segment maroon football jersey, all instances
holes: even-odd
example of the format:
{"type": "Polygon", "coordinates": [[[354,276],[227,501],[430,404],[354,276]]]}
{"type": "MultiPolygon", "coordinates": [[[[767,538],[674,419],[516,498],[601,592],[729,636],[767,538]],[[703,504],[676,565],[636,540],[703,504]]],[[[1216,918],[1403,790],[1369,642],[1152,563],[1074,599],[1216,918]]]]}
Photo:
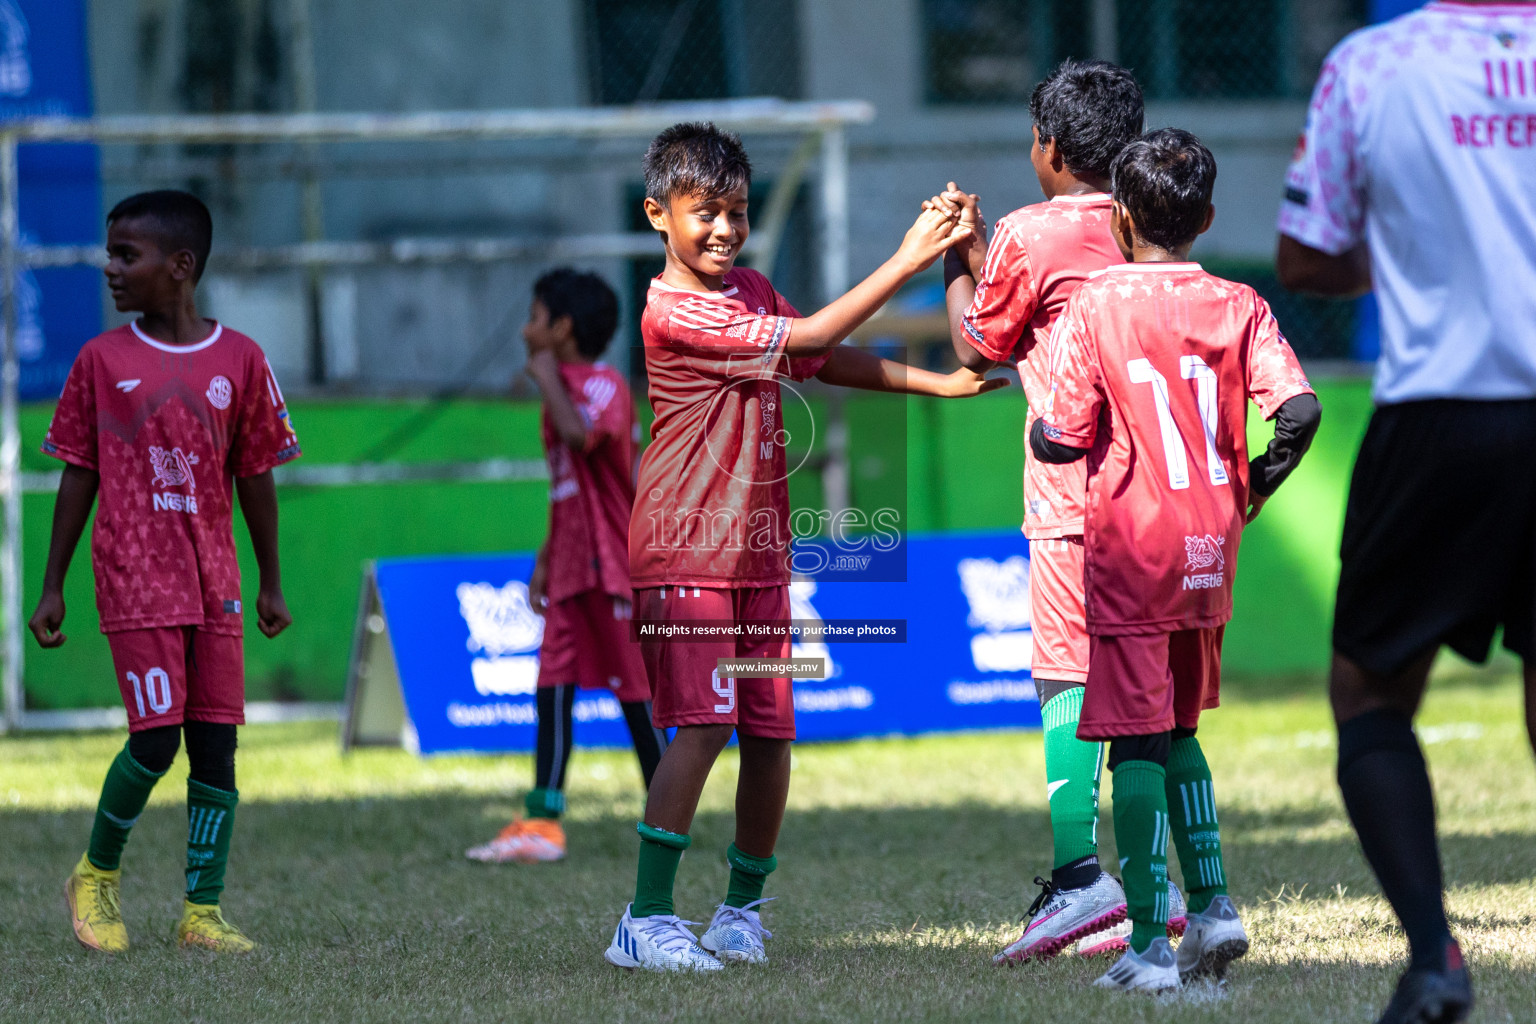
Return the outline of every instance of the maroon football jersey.
{"type": "Polygon", "coordinates": [[[803,380],[818,372],[828,356],[790,357],[784,350],[797,312],[759,272],[736,268],[724,276],[725,289],[718,292],[685,292],[653,280],[641,322],[652,411],[651,444],[643,454],[629,534],[631,579],[635,587],[681,584],[718,588],[766,587],[787,584],[790,531],[786,447],[790,440],[783,429],[781,379],[803,380]]]}
{"type": "Polygon", "coordinates": [[[1106,193],[1062,196],[1017,210],[998,220],[973,301],[964,317],[964,328],[972,346],[993,361],[1015,360],[1028,404],[1025,427],[1024,532],[1033,540],[1082,534],[1087,469],[1081,462],[1051,466],[1028,455],[1027,433],[1046,401],[1049,373],[1048,336],[1074,290],[1092,273],[1123,261],[1109,228],[1113,199],[1106,193]]]}
{"type": "Polygon", "coordinates": [[[1047,438],[1089,451],[1085,540],[1086,617],[1089,632],[1104,635],[1168,632],[1219,625],[1231,619],[1233,574],[1248,501],[1247,402],[1252,399],[1268,419],[1289,399],[1312,390],[1266,302],[1250,287],[1211,276],[1194,263],[1132,263],[1112,267],[1093,276],[1075,291],[1050,340],[1053,363],[1051,390],[1043,416],[1047,438]]]}
{"type": "Polygon", "coordinates": [[[232,531],[233,478],[260,474],[301,454],[282,396],[262,349],[250,338],[219,325],[199,344],[176,346],[155,341],[131,323],[87,341],[71,370],[42,448],[43,452],[100,474],[92,551],[102,632],[192,624],[211,632],[238,635],[242,632],[240,577],[232,531]]]}
{"type": "Polygon", "coordinates": [[[627,538],[634,497],[635,456],[638,438],[632,398],[622,375],[605,364],[565,363],[559,367],[565,388],[587,428],[586,450],[573,452],[561,439],[545,407],[542,418],[542,436],[550,473],[550,521],[546,549],[548,570],[547,597],[552,603],[595,588],[629,600],[631,596],[627,538]]]}

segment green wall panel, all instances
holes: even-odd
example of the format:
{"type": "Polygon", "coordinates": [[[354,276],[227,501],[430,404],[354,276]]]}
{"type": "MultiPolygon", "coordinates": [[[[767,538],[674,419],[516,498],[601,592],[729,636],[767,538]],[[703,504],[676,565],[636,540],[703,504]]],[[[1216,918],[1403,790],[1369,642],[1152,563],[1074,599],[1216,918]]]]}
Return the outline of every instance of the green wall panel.
{"type": "MultiPolygon", "coordinates": [[[[247,624],[248,691],[252,699],[341,699],[361,569],[371,557],[532,549],[544,536],[546,509],[544,483],[415,483],[327,489],[288,487],[281,491],[283,582],[296,624],[271,642],[247,624]]],[[[1324,425],[1306,461],[1245,535],[1236,584],[1236,616],[1228,631],[1225,663],[1229,672],[1255,675],[1317,670],[1326,664],[1339,531],[1348,476],[1371,406],[1366,382],[1320,383],[1324,425]]],[[[847,398],[853,502],[866,510],[898,504],[905,490],[906,521],[913,532],[1016,528],[1021,517],[1024,401],[1017,390],[972,401],[946,402],[859,395],[847,398]]],[[[295,402],[294,415],[308,465],[361,461],[451,462],[540,457],[536,404],[470,399],[446,404],[417,401],[295,402]]],[[[38,708],[107,705],[117,701],[108,649],[97,631],[88,549],[81,545],[66,588],[68,644],[56,651],[42,651],[28,640],[26,679],[30,703],[38,708]]],[[[25,597],[28,614],[36,601],[46,554],[53,498],[32,494],[25,499],[25,597]]],[[[23,413],[24,469],[51,469],[58,464],[36,452],[52,409],[33,405],[23,413]]],[[[790,480],[794,502],[819,502],[822,482],[813,462],[790,480]]],[[[255,572],[242,524],[236,521],[248,603],[254,600],[255,572]]],[[[1249,423],[1255,449],[1267,441],[1271,430],[1254,415],[1249,423]]],[[[812,454],[824,452],[825,432],[816,432],[812,454]]],[[[823,416],[824,398],[809,403],[823,416]]]]}

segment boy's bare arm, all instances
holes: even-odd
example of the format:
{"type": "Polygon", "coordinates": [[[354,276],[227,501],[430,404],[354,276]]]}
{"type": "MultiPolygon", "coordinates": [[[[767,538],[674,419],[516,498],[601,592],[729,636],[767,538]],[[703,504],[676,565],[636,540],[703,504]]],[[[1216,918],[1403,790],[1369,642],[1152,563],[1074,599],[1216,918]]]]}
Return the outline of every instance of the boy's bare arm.
{"type": "Polygon", "coordinates": [[[790,355],[816,355],[836,346],[892,298],[906,281],[929,266],[950,247],[971,235],[970,230],[958,227],[954,218],[938,210],[924,210],[907,234],[897,252],[872,274],[845,294],[810,316],[793,321],[785,348],[790,355]]]}
{"type": "Polygon", "coordinates": [[[588,440],[587,426],[567,391],[559,370],[559,362],[553,351],[545,348],[530,351],[525,371],[538,387],[557,433],[568,448],[575,452],[585,452],[588,440]]]}
{"type": "Polygon", "coordinates": [[[938,209],[958,218],[959,225],[973,230],[973,236],[969,241],[957,244],[945,253],[944,264],[945,297],[951,344],[958,361],[964,368],[983,374],[1000,364],[976,349],[969,339],[965,328],[964,317],[972,304],[984,267],[987,250],[987,225],[979,210],[979,196],[963,192],[951,181],[947,190],[923,204],[928,209],[938,209]]]}
{"type": "Polygon", "coordinates": [[[40,645],[46,649],[61,646],[67,638],[60,630],[66,613],[62,589],[69,565],[90,514],[99,485],[99,474],[95,471],[68,463],[63,470],[55,505],[50,544],[40,601],[29,622],[29,627],[40,645]]]}
{"type": "Polygon", "coordinates": [[[969,397],[1008,386],[1007,378],[988,380],[978,373],[963,369],[950,374],[943,374],[885,359],[863,350],[841,344],[832,350],[828,358],[816,375],[817,379],[829,384],[866,390],[955,398],[969,397]]]}
{"type": "Polygon", "coordinates": [[[278,509],[274,479],[271,470],[261,474],[236,478],[235,484],[240,506],[250,534],[259,574],[257,605],[258,627],[269,638],[274,637],[292,624],[292,618],[282,593],[278,551],[278,509]]]}

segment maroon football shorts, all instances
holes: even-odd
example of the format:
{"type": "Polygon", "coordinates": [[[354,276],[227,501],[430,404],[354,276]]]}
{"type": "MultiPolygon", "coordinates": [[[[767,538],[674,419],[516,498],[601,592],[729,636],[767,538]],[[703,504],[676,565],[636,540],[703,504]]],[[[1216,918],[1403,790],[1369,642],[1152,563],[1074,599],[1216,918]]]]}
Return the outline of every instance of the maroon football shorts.
{"type": "Polygon", "coordinates": [[[194,626],[173,626],[119,631],[106,634],[131,732],[194,721],[243,725],[245,697],[242,637],[206,632],[194,626]]]}
{"type": "Polygon", "coordinates": [[[609,691],[622,703],[649,701],[650,688],[639,644],[631,636],[632,601],[594,588],[550,604],[546,610],[537,686],[542,688],[575,683],[583,688],[609,691]]]}
{"type": "Polygon", "coordinates": [[[1033,654],[1031,674],[1034,678],[1084,683],[1088,676],[1089,639],[1086,629],[1084,584],[1084,544],[1081,535],[1030,541],[1030,583],[1033,654]]]}
{"type": "Polygon", "coordinates": [[[1088,674],[1077,735],[1084,740],[1107,740],[1122,736],[1153,735],[1176,727],[1195,729],[1202,711],[1219,705],[1220,659],[1224,625],[1206,628],[1145,635],[1091,636],[1088,674]]]}
{"type": "Polygon", "coordinates": [[[722,678],[716,668],[721,658],[789,658],[792,647],[786,630],[791,616],[787,586],[729,589],[668,586],[636,590],[635,618],[638,623],[687,626],[692,623],[774,624],[773,637],[727,636],[715,639],[642,639],[640,645],[653,690],[653,723],[660,728],[695,725],[734,725],[741,735],[775,739],[794,739],[795,731],[792,686],[789,678],[722,678]]]}

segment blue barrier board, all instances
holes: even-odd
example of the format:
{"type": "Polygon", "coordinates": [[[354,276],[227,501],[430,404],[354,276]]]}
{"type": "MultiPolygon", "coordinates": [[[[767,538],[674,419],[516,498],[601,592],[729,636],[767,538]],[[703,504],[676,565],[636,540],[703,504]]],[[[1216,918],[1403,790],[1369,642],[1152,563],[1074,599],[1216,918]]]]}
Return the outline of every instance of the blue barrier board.
{"type": "MultiPolygon", "coordinates": [[[[827,678],[795,681],[797,728],[801,741],[998,728],[1039,728],[1040,713],[1029,668],[1032,655],[1027,541],[1017,532],[908,538],[906,583],[801,581],[790,586],[794,620],[905,620],[904,642],[796,643],[793,656],[828,658],[827,678]]],[[[536,717],[534,695],[543,622],[529,604],[526,582],[534,568],[531,554],[380,560],[376,577],[406,707],[422,754],[456,751],[521,752],[533,749],[536,717]]],[[[600,691],[580,691],[575,707],[577,742],[585,746],[627,747],[631,742],[616,698],[600,691]]]]}

